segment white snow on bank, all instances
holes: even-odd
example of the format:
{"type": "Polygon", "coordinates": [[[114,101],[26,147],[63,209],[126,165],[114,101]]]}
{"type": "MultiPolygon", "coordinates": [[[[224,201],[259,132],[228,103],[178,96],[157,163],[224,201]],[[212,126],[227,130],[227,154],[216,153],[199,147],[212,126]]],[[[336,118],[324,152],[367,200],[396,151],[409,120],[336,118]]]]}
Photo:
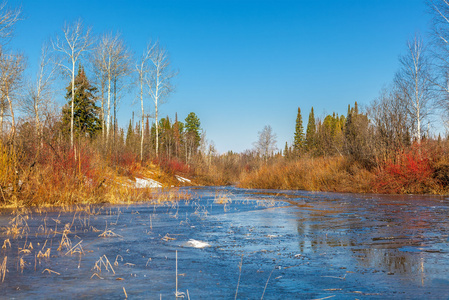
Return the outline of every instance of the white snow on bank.
{"type": "Polygon", "coordinates": [[[182,176],[175,175],[176,179],[181,182],[184,182],[191,183],[191,180],[190,180],[186,178],[180,177],[182,176]]]}
{"type": "Polygon", "coordinates": [[[201,241],[192,239],[189,240],[189,241],[184,244],[184,246],[188,247],[199,248],[204,248],[212,246],[206,242],[201,241]]]}
{"type": "Polygon", "coordinates": [[[162,187],[162,184],[152,179],[146,178],[136,178],[135,187],[138,188],[158,188],[162,187]]]}

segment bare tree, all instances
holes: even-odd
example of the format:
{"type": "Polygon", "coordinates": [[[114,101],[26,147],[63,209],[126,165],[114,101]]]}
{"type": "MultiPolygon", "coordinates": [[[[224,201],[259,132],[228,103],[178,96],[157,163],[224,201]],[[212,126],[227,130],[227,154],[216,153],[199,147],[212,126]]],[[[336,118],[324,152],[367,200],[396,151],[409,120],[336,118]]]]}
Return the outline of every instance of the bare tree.
{"type": "Polygon", "coordinates": [[[21,11],[20,7],[13,10],[7,8],[7,1],[3,1],[0,5],[0,37],[4,40],[9,38],[12,36],[15,23],[20,20],[21,11]]]}
{"type": "Polygon", "coordinates": [[[105,87],[107,91],[107,109],[104,111],[104,99],[102,102],[103,112],[103,116],[106,115],[106,139],[109,140],[112,122],[114,125],[114,133],[115,131],[115,126],[117,107],[117,81],[119,81],[121,77],[126,76],[130,71],[129,65],[130,61],[130,54],[119,34],[113,35],[109,33],[101,36],[94,55],[94,64],[101,81],[105,86],[102,89],[103,92],[105,87]],[[111,106],[113,106],[113,119],[111,122],[111,106]]]}
{"type": "Polygon", "coordinates": [[[0,98],[6,99],[11,117],[11,125],[10,136],[12,140],[14,139],[16,127],[15,120],[14,107],[13,103],[18,97],[17,93],[19,87],[22,82],[22,78],[23,72],[25,68],[25,60],[22,54],[11,54],[1,53],[0,58],[0,91],[1,95],[0,98]]]}
{"type": "Polygon", "coordinates": [[[158,134],[158,106],[165,102],[167,97],[173,89],[171,79],[178,74],[172,70],[170,64],[169,56],[166,50],[160,46],[159,42],[155,42],[153,45],[149,46],[150,51],[149,56],[149,71],[147,75],[146,80],[148,87],[148,92],[154,103],[155,111],[156,142],[155,140],[156,157],[158,154],[159,143],[158,134]]]}
{"type": "Polygon", "coordinates": [[[76,66],[84,52],[89,51],[92,41],[90,36],[91,32],[91,29],[84,30],[84,28],[81,20],[79,20],[70,25],[66,24],[63,29],[63,37],[56,36],[56,37],[52,42],[53,49],[62,56],[60,61],[59,59],[58,65],[71,76],[72,99],[71,101],[70,138],[71,145],[73,148],[74,138],[74,106],[75,88],[76,66]]]}
{"type": "Polygon", "coordinates": [[[154,45],[150,42],[147,47],[146,51],[143,54],[138,62],[135,67],[138,74],[138,83],[140,92],[141,114],[142,119],[141,121],[141,125],[140,158],[142,162],[143,157],[144,135],[144,120],[145,116],[144,105],[144,85],[146,77],[149,71],[148,64],[149,59],[151,54],[153,50],[154,45]]]}
{"type": "Polygon", "coordinates": [[[395,85],[387,88],[382,89],[379,96],[373,101],[367,109],[369,118],[374,127],[375,137],[375,150],[378,156],[385,160],[390,153],[395,153],[410,142],[410,129],[412,128],[410,115],[407,110],[400,92],[395,85]]]}
{"type": "Polygon", "coordinates": [[[105,138],[105,128],[106,130],[105,121],[106,112],[105,107],[105,93],[107,78],[105,70],[103,67],[103,61],[105,54],[105,49],[97,45],[91,57],[91,63],[93,67],[93,71],[95,75],[95,82],[100,88],[100,100],[101,104],[100,111],[100,117],[102,128],[102,137],[105,138]]]}
{"type": "Polygon", "coordinates": [[[39,141],[43,130],[41,124],[43,114],[48,112],[48,107],[52,100],[53,92],[51,88],[55,78],[56,68],[57,66],[50,60],[50,50],[47,44],[44,44],[41,50],[41,56],[37,75],[35,81],[30,83],[27,88],[27,93],[22,101],[21,109],[27,114],[33,117],[35,121],[35,129],[39,141]]]}
{"type": "Polygon", "coordinates": [[[442,112],[442,119],[445,124],[449,124],[449,0],[428,0],[427,3],[431,10],[432,14],[432,31],[433,35],[432,46],[432,52],[436,69],[435,69],[437,76],[435,77],[434,84],[437,88],[437,97],[436,105],[442,112]]]}
{"type": "Polygon", "coordinates": [[[405,102],[406,108],[412,120],[415,138],[419,142],[421,141],[422,131],[422,122],[429,116],[431,102],[434,98],[434,93],[432,87],[431,68],[430,62],[426,54],[426,48],[420,36],[415,34],[415,37],[407,42],[407,46],[408,50],[407,54],[400,56],[400,69],[395,78],[395,82],[399,88],[405,102]]]}
{"type": "Polygon", "coordinates": [[[277,144],[277,137],[275,133],[274,134],[272,128],[270,125],[266,125],[260,133],[259,131],[259,136],[258,140],[254,145],[258,153],[267,161],[268,157],[272,156],[277,149],[276,142],[277,144]]]}
{"type": "MultiPolygon", "coordinates": [[[[0,39],[2,39],[0,45],[0,55],[4,56],[3,55],[4,50],[2,46],[5,43],[9,40],[13,34],[14,25],[20,20],[21,10],[20,8],[15,8],[17,9],[12,10],[7,7],[7,2],[3,1],[0,5],[0,39]]],[[[7,115],[9,108],[9,104],[7,99],[5,95],[1,92],[0,99],[0,138],[2,137],[3,131],[3,125],[4,119],[7,115]]]]}
{"type": "Polygon", "coordinates": [[[2,93],[0,93],[0,141],[3,137],[3,126],[4,120],[8,113],[8,109],[9,109],[7,100],[4,94],[2,93]]]}

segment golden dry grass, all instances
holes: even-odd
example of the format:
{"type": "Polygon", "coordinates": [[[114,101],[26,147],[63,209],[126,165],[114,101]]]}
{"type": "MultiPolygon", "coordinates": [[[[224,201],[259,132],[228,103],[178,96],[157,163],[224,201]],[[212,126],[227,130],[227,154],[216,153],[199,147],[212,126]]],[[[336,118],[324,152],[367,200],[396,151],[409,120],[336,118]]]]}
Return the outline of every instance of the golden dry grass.
{"type": "Polygon", "coordinates": [[[295,189],[313,191],[355,192],[370,192],[370,183],[373,179],[374,175],[364,169],[359,167],[355,164],[348,164],[344,157],[336,157],[328,158],[322,157],[316,158],[306,157],[299,160],[289,162],[283,161],[269,165],[265,165],[255,171],[242,173],[239,186],[245,188],[280,189],[295,189]]]}
{"type": "Polygon", "coordinates": [[[143,166],[139,163],[133,162],[128,165],[113,165],[98,153],[89,148],[78,150],[75,155],[69,151],[58,153],[50,152],[49,158],[33,161],[29,166],[27,160],[20,156],[18,150],[13,150],[4,146],[0,142],[0,207],[25,207],[30,206],[41,207],[56,206],[63,207],[99,203],[123,204],[146,201],[157,202],[176,201],[189,195],[172,188],[181,185],[174,175],[165,173],[157,166],[151,163],[143,166]],[[139,188],[136,184],[136,178],[147,178],[161,183],[162,188],[139,188]]]}

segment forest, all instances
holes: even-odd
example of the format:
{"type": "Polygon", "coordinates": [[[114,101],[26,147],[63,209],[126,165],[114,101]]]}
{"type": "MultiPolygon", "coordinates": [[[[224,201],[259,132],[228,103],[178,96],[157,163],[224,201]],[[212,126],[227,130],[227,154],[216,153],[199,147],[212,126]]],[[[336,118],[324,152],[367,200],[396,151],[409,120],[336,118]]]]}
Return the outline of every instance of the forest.
{"type": "Polygon", "coordinates": [[[0,198],[3,206],[40,205],[57,205],[94,202],[138,201],[155,196],[150,188],[138,186],[136,179],[153,180],[165,188],[183,185],[234,185],[245,188],[280,189],[366,193],[415,194],[419,193],[444,194],[449,193],[449,143],[447,135],[430,129],[430,121],[437,120],[437,128],[446,128],[449,123],[449,65],[448,61],[449,45],[449,6],[443,1],[429,1],[429,7],[433,14],[432,37],[427,43],[418,33],[406,43],[406,51],[399,58],[399,68],[392,82],[381,91],[376,99],[362,107],[356,102],[348,106],[346,115],[331,113],[323,118],[315,116],[313,108],[309,113],[306,126],[299,106],[292,141],[278,150],[276,135],[269,124],[262,129],[253,148],[240,153],[229,152],[219,155],[213,144],[206,139],[199,117],[193,111],[182,120],[175,116],[160,116],[160,107],[173,91],[173,80],[178,73],[171,63],[168,52],[159,41],[150,42],[141,56],[135,58],[119,34],[107,33],[94,36],[90,28],[84,26],[81,20],[66,24],[61,31],[42,46],[42,53],[36,78],[25,78],[26,59],[22,53],[8,48],[16,23],[21,21],[21,9],[9,8],[5,2],[0,8],[0,198]],[[140,113],[130,116],[128,128],[119,128],[117,120],[118,104],[124,93],[134,93],[140,104],[140,113]],[[65,82],[65,105],[59,108],[55,98],[57,80],[65,82]],[[151,112],[146,108],[151,103],[151,112]]]}

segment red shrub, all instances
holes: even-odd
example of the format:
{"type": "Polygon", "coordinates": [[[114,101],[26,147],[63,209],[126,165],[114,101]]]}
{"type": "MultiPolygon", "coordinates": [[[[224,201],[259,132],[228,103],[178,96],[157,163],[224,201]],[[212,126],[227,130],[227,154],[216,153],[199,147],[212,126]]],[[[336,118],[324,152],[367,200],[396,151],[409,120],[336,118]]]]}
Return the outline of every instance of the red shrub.
{"type": "Polygon", "coordinates": [[[181,173],[185,174],[190,172],[190,168],[188,165],[181,161],[175,158],[171,158],[171,159],[165,157],[161,157],[152,161],[154,164],[159,165],[162,170],[170,174],[177,174],[181,173]]]}
{"type": "Polygon", "coordinates": [[[374,188],[377,192],[386,193],[419,193],[428,192],[434,184],[432,163],[428,149],[422,145],[416,144],[402,151],[399,151],[394,159],[388,159],[378,171],[374,184],[374,188]]]}

